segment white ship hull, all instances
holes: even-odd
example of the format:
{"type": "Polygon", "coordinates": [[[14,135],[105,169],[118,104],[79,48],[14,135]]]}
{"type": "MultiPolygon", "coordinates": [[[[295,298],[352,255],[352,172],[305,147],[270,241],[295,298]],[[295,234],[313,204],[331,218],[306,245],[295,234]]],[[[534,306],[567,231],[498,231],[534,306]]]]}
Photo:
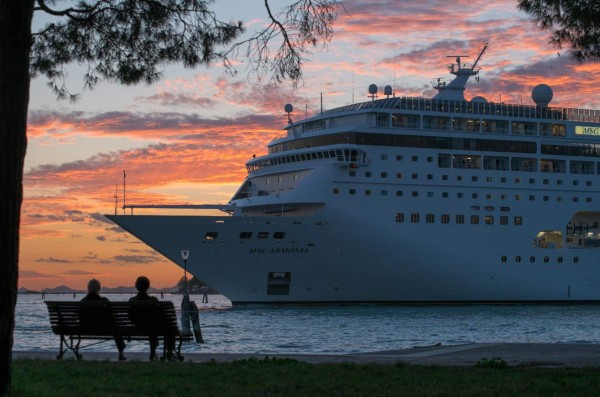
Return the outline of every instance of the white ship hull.
{"type": "Polygon", "coordinates": [[[107,217],[181,267],[180,250],[190,250],[189,271],[236,303],[402,302],[406,303],[489,302],[600,302],[600,110],[548,108],[553,92],[542,84],[532,91],[537,107],[486,102],[483,98],[466,102],[463,93],[468,78],[477,74],[475,67],[485,48],[470,69],[459,61],[449,69],[456,78],[447,85],[438,81],[434,87],[441,92],[432,99],[399,97],[361,103],[326,111],[286,128],[287,136],[274,139],[268,146],[270,153],[247,162],[248,176],[224,210],[232,216],[111,215],[107,217]]]}

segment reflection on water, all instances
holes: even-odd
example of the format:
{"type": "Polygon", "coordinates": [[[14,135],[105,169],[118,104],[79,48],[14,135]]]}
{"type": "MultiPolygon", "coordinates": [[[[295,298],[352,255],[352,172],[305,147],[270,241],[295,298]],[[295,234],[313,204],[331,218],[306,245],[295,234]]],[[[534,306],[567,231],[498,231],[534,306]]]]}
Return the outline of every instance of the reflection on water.
{"type": "MultiPolygon", "coordinates": [[[[230,302],[222,296],[210,295],[208,304],[202,304],[202,296],[190,296],[202,311],[201,323],[205,344],[186,343],[184,351],[244,353],[320,353],[337,354],[397,349],[441,343],[445,345],[479,342],[541,342],[600,343],[600,305],[551,306],[547,305],[510,305],[496,306],[484,305],[462,306],[388,306],[366,305],[340,306],[264,306],[260,305],[231,307],[230,302]]],[[[47,310],[40,295],[19,295],[17,305],[14,350],[43,350],[58,351],[59,337],[51,333],[47,310]]],[[[133,341],[126,349],[130,351],[148,351],[148,345],[133,341]]],[[[116,350],[113,342],[93,346],[90,350],[116,350]]],[[[73,300],[72,295],[49,295],[46,300],[73,300]]],[[[178,309],[181,301],[181,295],[165,295],[164,299],[172,300],[178,309]]],[[[106,295],[112,300],[127,300],[132,295],[106,295]]]]}

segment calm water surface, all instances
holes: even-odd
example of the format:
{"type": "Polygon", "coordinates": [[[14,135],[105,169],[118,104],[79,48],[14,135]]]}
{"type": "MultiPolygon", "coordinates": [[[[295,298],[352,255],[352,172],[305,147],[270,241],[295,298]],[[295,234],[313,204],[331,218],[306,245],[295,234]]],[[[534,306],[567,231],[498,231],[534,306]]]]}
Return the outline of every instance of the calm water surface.
{"type": "MultiPolygon", "coordinates": [[[[192,342],[185,344],[183,350],[188,351],[244,353],[319,353],[338,354],[396,349],[440,343],[446,345],[479,342],[539,342],[600,343],[600,305],[575,305],[569,306],[527,305],[421,306],[388,306],[366,305],[344,306],[253,306],[231,307],[229,301],[222,296],[209,295],[209,304],[201,304],[201,296],[190,296],[201,309],[201,323],[205,344],[197,344],[192,342]]],[[[59,337],[51,333],[47,310],[40,295],[18,295],[14,350],[41,350],[58,351],[59,337]]],[[[126,349],[130,351],[148,351],[147,345],[140,342],[132,342],[126,349]]],[[[97,351],[114,351],[114,343],[104,343],[88,348],[97,351]]],[[[180,307],[181,295],[165,295],[164,299],[173,301],[176,308],[180,307]]],[[[72,300],[72,295],[49,295],[46,300],[72,300]]],[[[127,300],[132,295],[106,295],[110,300],[127,300]]],[[[82,299],[83,295],[77,295],[76,300],[82,299]]]]}

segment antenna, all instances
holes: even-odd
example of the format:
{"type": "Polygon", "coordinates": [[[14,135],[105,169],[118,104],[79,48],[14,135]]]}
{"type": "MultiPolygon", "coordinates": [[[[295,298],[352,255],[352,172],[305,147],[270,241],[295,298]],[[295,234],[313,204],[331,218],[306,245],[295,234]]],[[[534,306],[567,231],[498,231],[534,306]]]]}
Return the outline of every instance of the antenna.
{"type": "Polygon", "coordinates": [[[293,125],[293,122],[291,118],[291,114],[293,111],[293,105],[289,103],[284,106],[285,113],[286,112],[288,117],[288,121],[289,125],[293,125]]]}
{"type": "Polygon", "coordinates": [[[123,170],[123,213],[125,216],[126,206],[126,173],[124,168],[123,170]]]}
{"type": "Polygon", "coordinates": [[[114,196],[115,200],[115,215],[117,215],[118,201],[118,184],[115,184],[115,192],[114,196]]]}

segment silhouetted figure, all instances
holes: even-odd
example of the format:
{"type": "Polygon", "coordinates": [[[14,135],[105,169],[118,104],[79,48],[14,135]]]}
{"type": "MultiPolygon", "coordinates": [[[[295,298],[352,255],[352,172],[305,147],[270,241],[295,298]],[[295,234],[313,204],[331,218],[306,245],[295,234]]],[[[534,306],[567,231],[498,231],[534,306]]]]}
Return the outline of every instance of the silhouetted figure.
{"type": "MultiPolygon", "coordinates": [[[[87,326],[92,327],[96,324],[105,326],[105,322],[108,322],[112,321],[110,312],[107,306],[105,311],[99,311],[98,308],[87,308],[83,307],[79,315],[82,323],[87,326]]],[[[101,285],[99,281],[95,279],[91,279],[88,283],[87,290],[87,295],[80,301],[85,302],[109,302],[108,298],[99,295],[101,285]]],[[[121,335],[114,335],[114,339],[119,352],[118,359],[122,361],[127,359],[124,355],[125,343],[121,335]]]]}
{"type": "MultiPolygon", "coordinates": [[[[136,279],[135,286],[138,291],[137,295],[129,299],[130,302],[159,302],[157,298],[148,294],[148,292],[150,285],[150,281],[146,276],[141,276],[136,279]]],[[[156,353],[156,349],[159,343],[157,335],[149,335],[149,341],[151,350],[150,359],[152,361],[157,359],[156,353]]],[[[165,337],[165,343],[167,350],[167,360],[176,359],[173,353],[175,343],[173,337],[165,337]]],[[[143,315],[152,315],[149,311],[143,310],[140,306],[140,311],[136,313],[129,313],[134,323],[143,323],[144,321],[143,315]]],[[[156,315],[160,315],[158,312],[156,315]]]]}

